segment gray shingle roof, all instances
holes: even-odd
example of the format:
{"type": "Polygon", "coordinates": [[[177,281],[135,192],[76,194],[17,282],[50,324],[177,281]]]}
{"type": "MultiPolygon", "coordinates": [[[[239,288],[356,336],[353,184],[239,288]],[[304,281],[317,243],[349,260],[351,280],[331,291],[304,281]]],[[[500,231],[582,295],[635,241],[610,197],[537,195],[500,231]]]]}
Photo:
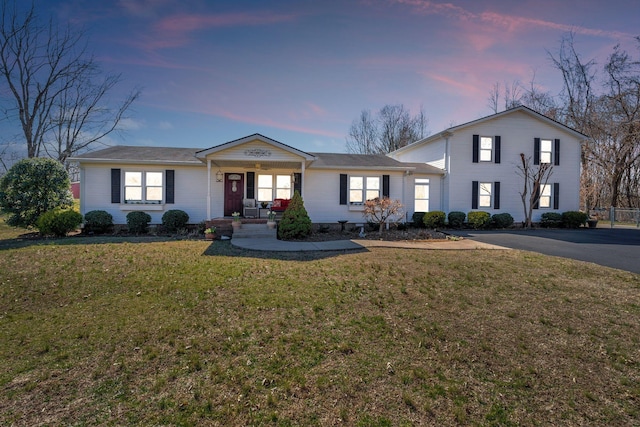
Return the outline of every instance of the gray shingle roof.
{"type": "MultiPolygon", "coordinates": [[[[125,146],[113,146],[74,157],[74,159],[83,162],[143,163],[184,164],[202,165],[202,161],[195,157],[196,153],[202,149],[195,148],[157,147],[125,146]]],[[[403,163],[385,155],[371,155],[336,153],[309,153],[317,158],[309,165],[309,169],[361,169],[404,170],[411,169],[416,173],[442,174],[443,170],[421,163],[403,163]]]]}
{"type": "Polygon", "coordinates": [[[81,161],[95,160],[100,161],[114,160],[112,161],[135,162],[151,162],[158,163],[162,162],[173,163],[184,163],[203,164],[200,160],[195,157],[195,152],[201,149],[193,148],[159,147],[125,146],[113,146],[100,150],[94,151],[74,157],[81,161]]]}

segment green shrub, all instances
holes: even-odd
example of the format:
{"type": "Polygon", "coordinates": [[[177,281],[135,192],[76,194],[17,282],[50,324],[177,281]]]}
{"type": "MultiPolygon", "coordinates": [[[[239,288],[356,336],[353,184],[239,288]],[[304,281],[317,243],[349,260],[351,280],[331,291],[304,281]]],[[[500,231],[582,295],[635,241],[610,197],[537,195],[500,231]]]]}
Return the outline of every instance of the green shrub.
{"type": "Polygon", "coordinates": [[[113,226],[113,219],[112,215],[107,212],[103,210],[95,210],[86,213],[84,218],[85,222],[84,232],[89,233],[93,233],[100,234],[107,233],[113,226]]]}
{"type": "Polygon", "coordinates": [[[508,213],[501,213],[499,214],[494,214],[491,218],[491,225],[496,228],[500,228],[502,229],[511,227],[514,222],[513,216],[508,213]]]}
{"type": "Polygon", "coordinates": [[[466,218],[466,214],[463,212],[457,211],[453,211],[448,214],[448,219],[449,227],[458,229],[462,227],[466,218]]]}
{"type": "Polygon", "coordinates": [[[139,233],[147,233],[148,225],[151,220],[151,216],[145,212],[139,211],[132,211],[127,214],[126,219],[128,228],[130,232],[138,234],[139,233]]]}
{"type": "Polygon", "coordinates": [[[175,232],[179,229],[184,229],[189,221],[189,217],[187,213],[181,210],[174,209],[176,210],[169,210],[164,213],[162,217],[162,224],[165,229],[169,232],[175,232]]]}
{"type": "Polygon", "coordinates": [[[445,223],[446,215],[443,211],[431,211],[424,214],[423,221],[426,228],[433,229],[440,228],[444,227],[445,223]]]}
{"type": "Polygon", "coordinates": [[[568,211],[562,213],[562,223],[564,227],[569,228],[577,228],[581,226],[581,225],[585,225],[588,219],[588,215],[586,213],[577,211],[568,211]]]}
{"type": "Polygon", "coordinates": [[[540,225],[545,228],[556,228],[562,226],[563,219],[562,214],[555,212],[546,212],[541,215],[540,225]]]}
{"type": "Polygon", "coordinates": [[[28,228],[36,225],[36,222],[41,215],[56,208],[65,208],[73,205],[68,173],[60,162],[47,158],[28,158],[15,163],[0,180],[0,209],[10,214],[5,223],[11,226],[28,228]]]}
{"type": "Polygon", "coordinates": [[[425,212],[414,212],[412,216],[412,221],[414,226],[420,228],[425,228],[424,219],[425,212]]]}
{"type": "Polygon", "coordinates": [[[66,236],[69,232],[77,229],[82,222],[82,215],[76,211],[70,210],[54,209],[41,215],[36,222],[36,226],[41,234],[46,235],[54,235],[60,237],[66,236]]]}
{"type": "Polygon", "coordinates": [[[283,213],[282,218],[278,225],[278,237],[281,239],[297,239],[306,237],[311,233],[312,227],[311,221],[304,206],[302,198],[297,190],[295,192],[287,208],[283,213]]]}
{"type": "Polygon", "coordinates": [[[490,223],[491,216],[488,212],[482,211],[472,211],[467,214],[467,221],[470,226],[475,229],[481,229],[487,227],[490,223]]]}

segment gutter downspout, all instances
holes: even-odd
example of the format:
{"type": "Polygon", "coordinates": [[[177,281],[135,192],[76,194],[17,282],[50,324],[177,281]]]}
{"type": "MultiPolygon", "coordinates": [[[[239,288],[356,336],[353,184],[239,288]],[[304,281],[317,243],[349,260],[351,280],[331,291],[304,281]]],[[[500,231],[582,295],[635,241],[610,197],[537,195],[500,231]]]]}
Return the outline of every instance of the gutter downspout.
{"type": "Polygon", "coordinates": [[[207,219],[209,220],[213,219],[211,217],[211,159],[207,159],[207,178],[208,176],[207,185],[207,219]]]}

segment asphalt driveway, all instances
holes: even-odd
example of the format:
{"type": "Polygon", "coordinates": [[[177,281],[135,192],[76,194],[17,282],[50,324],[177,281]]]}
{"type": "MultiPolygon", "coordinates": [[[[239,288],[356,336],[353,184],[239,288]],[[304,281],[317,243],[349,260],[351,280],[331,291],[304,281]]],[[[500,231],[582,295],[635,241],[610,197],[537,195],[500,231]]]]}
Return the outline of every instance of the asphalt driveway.
{"type": "Polygon", "coordinates": [[[636,228],[600,228],[594,229],[583,228],[574,230],[554,229],[482,231],[464,231],[455,234],[481,242],[512,248],[519,249],[595,263],[640,274],[640,230],[636,228]]]}

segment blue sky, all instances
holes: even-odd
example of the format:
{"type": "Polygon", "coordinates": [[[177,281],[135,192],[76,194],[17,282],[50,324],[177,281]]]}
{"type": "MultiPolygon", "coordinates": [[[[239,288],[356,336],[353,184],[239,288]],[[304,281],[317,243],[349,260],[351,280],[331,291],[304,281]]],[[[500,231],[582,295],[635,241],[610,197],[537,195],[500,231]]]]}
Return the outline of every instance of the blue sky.
{"type": "Polygon", "coordinates": [[[133,145],[209,147],[257,132],[300,149],[313,152],[344,152],[349,125],[364,109],[377,110],[386,104],[403,104],[415,113],[423,105],[431,133],[490,114],[486,99],[494,83],[528,82],[534,77],[543,90],[559,91],[560,75],[552,67],[546,51],[556,52],[562,35],[574,30],[577,48],[585,59],[596,58],[601,64],[617,42],[638,57],[633,37],[640,34],[640,3],[636,0],[499,1],[353,0],[213,1],[201,0],[35,0],[41,16],[54,15],[58,20],[87,28],[91,48],[106,71],[122,73],[124,79],[118,90],[142,87],[142,98],[135,104],[124,135],[111,137],[108,143],[133,145]]]}

